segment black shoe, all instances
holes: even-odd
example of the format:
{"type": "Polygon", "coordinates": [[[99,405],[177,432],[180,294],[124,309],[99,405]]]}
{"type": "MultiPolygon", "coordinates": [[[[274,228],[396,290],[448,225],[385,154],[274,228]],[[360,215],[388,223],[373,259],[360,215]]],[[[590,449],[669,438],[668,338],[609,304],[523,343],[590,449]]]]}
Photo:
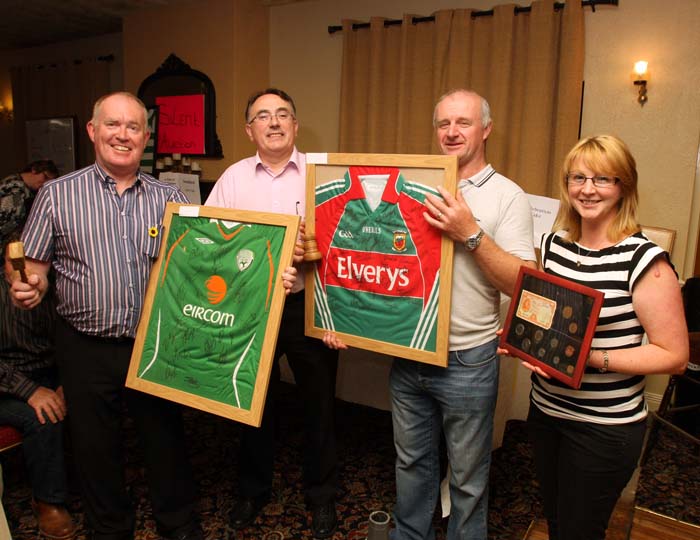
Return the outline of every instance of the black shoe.
{"type": "Polygon", "coordinates": [[[266,498],[253,498],[247,497],[238,500],[235,507],[230,514],[230,526],[234,529],[239,529],[247,526],[253,522],[261,510],[266,506],[268,499],[266,498]]]}
{"type": "Polygon", "coordinates": [[[312,508],[312,531],[314,538],[320,539],[324,539],[332,536],[336,529],[337,525],[337,516],[334,502],[331,502],[312,508]]]}

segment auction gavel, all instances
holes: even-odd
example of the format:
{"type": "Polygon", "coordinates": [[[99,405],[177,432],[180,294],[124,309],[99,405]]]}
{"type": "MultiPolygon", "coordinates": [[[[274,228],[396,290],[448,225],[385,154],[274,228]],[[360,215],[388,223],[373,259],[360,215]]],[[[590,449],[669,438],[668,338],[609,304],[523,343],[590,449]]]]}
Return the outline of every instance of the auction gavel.
{"type": "Polygon", "coordinates": [[[24,247],[22,241],[16,241],[8,244],[8,255],[14,270],[19,272],[21,281],[27,284],[28,280],[25,268],[25,262],[24,247]]]}

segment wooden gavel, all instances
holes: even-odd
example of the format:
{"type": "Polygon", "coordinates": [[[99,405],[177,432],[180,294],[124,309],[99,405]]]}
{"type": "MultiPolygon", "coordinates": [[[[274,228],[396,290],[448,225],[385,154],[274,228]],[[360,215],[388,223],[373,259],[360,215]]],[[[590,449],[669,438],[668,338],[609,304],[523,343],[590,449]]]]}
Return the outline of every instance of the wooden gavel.
{"type": "Polygon", "coordinates": [[[304,260],[308,262],[312,262],[320,260],[323,257],[318,248],[317,242],[314,234],[305,234],[303,239],[304,255],[304,260]]]}
{"type": "Polygon", "coordinates": [[[21,281],[27,284],[28,280],[25,268],[25,262],[24,247],[21,241],[8,243],[8,255],[13,269],[19,272],[21,281]]]}

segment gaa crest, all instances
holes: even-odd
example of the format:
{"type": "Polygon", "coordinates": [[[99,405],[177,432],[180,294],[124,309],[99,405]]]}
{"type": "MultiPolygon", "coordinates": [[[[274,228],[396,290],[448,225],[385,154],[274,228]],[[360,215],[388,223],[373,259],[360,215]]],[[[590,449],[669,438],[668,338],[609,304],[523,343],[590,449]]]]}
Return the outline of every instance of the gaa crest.
{"type": "Polygon", "coordinates": [[[250,267],[254,260],[254,254],[252,250],[246,249],[242,249],[237,253],[236,257],[236,261],[239,271],[243,271],[250,267]]]}
{"type": "Polygon", "coordinates": [[[406,250],[406,241],[407,233],[404,231],[393,231],[393,244],[392,249],[398,252],[402,252],[406,250]]]}

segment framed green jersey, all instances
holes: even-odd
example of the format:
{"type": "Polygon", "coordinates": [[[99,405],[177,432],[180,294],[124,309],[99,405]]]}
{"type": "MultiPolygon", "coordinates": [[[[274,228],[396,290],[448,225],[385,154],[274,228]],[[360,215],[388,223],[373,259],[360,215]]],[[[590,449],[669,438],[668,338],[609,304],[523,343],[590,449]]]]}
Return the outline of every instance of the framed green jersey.
{"type": "Polygon", "coordinates": [[[285,267],[291,265],[300,217],[294,216],[167,203],[162,232],[156,228],[148,232],[154,236],[162,235],[161,248],[152,270],[126,382],[129,387],[251,425],[260,426],[285,295],[281,275],[285,267]]]}
{"type": "Polygon", "coordinates": [[[307,210],[306,233],[315,239],[321,257],[314,265],[314,272],[306,272],[306,334],[319,338],[328,330],[337,333],[348,345],[441,366],[447,366],[452,267],[453,243],[425,220],[425,201],[428,193],[440,198],[437,186],[442,186],[451,193],[455,193],[457,162],[454,156],[391,155],[382,154],[307,154],[307,210]]]}

